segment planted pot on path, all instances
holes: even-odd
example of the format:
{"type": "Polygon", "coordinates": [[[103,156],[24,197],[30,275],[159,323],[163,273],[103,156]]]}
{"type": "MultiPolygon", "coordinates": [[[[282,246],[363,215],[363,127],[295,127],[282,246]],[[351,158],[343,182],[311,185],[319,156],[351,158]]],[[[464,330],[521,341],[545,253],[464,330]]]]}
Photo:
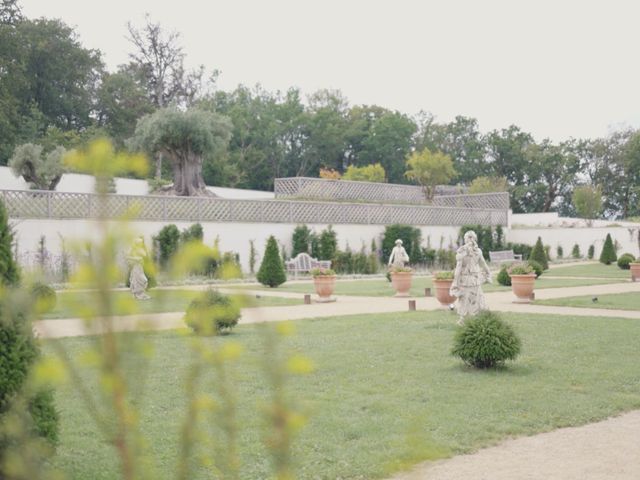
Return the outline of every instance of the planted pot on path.
{"type": "Polygon", "coordinates": [[[314,269],[310,272],[313,276],[315,290],[318,296],[316,302],[321,303],[334,302],[336,299],[331,296],[335,289],[336,275],[333,270],[321,268],[319,269],[314,269]]]}
{"type": "Polygon", "coordinates": [[[448,307],[456,301],[456,296],[451,295],[450,291],[454,278],[454,273],[448,271],[446,272],[436,272],[434,276],[433,282],[436,298],[443,307],[448,307]]]}
{"type": "Polygon", "coordinates": [[[413,272],[405,266],[402,270],[398,269],[393,269],[390,271],[391,281],[392,285],[395,290],[395,297],[409,297],[412,283],[412,278],[413,272]]]}
{"type": "Polygon", "coordinates": [[[633,262],[629,264],[631,275],[631,280],[634,282],[640,282],[640,263],[636,262],[633,262]]]}

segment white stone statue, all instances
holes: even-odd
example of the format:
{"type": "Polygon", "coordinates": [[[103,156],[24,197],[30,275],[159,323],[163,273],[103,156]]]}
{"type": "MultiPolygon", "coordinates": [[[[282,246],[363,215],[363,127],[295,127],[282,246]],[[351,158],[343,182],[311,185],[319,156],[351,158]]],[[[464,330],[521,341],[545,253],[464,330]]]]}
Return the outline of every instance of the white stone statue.
{"type": "Polygon", "coordinates": [[[388,265],[390,267],[404,268],[405,264],[409,262],[409,257],[406,251],[402,245],[402,240],[398,238],[395,242],[395,246],[393,249],[389,258],[388,265]]]}
{"type": "Polygon", "coordinates": [[[481,286],[484,283],[491,283],[492,279],[490,270],[477,243],[477,235],[472,231],[467,231],[464,236],[464,245],[457,250],[456,257],[456,266],[453,283],[450,288],[450,295],[457,297],[456,310],[459,316],[458,325],[464,324],[464,317],[477,314],[481,310],[486,310],[487,306],[481,286]]]}
{"type": "Polygon", "coordinates": [[[134,297],[139,300],[145,300],[151,297],[145,293],[148,285],[148,280],[144,273],[143,264],[144,259],[147,255],[146,249],[142,238],[136,239],[127,259],[131,268],[129,277],[130,289],[134,297]]]}

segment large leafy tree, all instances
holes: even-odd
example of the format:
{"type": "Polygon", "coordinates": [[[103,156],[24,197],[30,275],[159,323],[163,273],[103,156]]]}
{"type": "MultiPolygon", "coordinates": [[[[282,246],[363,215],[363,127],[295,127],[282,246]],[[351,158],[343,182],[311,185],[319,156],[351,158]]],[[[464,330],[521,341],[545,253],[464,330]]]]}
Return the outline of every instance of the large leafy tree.
{"type": "Polygon", "coordinates": [[[59,182],[64,172],[63,157],[66,152],[65,147],[58,147],[49,152],[45,153],[42,146],[34,144],[25,144],[16,148],[9,164],[15,174],[24,178],[24,180],[30,184],[31,188],[42,190],[54,190],[56,186],[59,182]]]}
{"type": "Polygon", "coordinates": [[[138,123],[134,136],[129,143],[132,148],[146,151],[151,154],[162,152],[170,159],[173,171],[173,194],[184,196],[208,195],[202,173],[203,162],[208,155],[224,155],[231,135],[231,124],[227,118],[218,114],[198,109],[192,109],[185,112],[168,106],[142,118],[138,123]]]}
{"type": "Polygon", "coordinates": [[[435,193],[436,185],[447,184],[455,177],[456,173],[451,158],[447,155],[440,152],[432,152],[425,148],[420,152],[416,152],[410,156],[407,162],[407,170],[405,174],[408,178],[422,187],[427,201],[432,200],[435,193]]]}

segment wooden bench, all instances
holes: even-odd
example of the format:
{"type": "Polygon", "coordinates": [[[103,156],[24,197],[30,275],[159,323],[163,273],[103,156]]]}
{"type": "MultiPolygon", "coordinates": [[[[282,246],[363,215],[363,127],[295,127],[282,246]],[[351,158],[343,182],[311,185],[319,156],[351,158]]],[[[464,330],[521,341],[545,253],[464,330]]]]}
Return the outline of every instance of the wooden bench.
{"type": "Polygon", "coordinates": [[[490,263],[499,263],[517,261],[522,261],[522,254],[514,254],[513,250],[507,250],[503,251],[489,251],[490,263]]]}
{"type": "Polygon", "coordinates": [[[318,260],[305,253],[299,253],[296,257],[285,262],[287,272],[296,275],[299,273],[307,273],[316,268],[331,269],[331,260],[318,260]]]}

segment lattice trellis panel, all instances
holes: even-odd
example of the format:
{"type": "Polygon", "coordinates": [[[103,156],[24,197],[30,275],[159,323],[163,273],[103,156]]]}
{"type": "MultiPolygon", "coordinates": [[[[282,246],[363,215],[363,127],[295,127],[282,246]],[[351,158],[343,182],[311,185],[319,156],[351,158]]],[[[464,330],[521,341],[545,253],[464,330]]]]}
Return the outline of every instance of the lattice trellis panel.
{"type": "Polygon", "coordinates": [[[450,195],[434,196],[433,203],[434,206],[442,206],[460,208],[491,209],[501,209],[505,210],[509,209],[509,196],[508,192],[497,192],[495,193],[465,195],[450,195]]]}
{"type": "Polygon", "coordinates": [[[3,190],[0,195],[8,209],[9,217],[18,218],[118,218],[128,214],[139,220],[174,221],[197,221],[267,223],[375,224],[382,225],[397,223],[416,225],[462,225],[466,224],[507,225],[508,210],[484,208],[480,209],[412,205],[270,200],[240,200],[208,198],[109,195],[104,200],[95,195],[74,193],[27,191],[11,191],[3,190]]]}

